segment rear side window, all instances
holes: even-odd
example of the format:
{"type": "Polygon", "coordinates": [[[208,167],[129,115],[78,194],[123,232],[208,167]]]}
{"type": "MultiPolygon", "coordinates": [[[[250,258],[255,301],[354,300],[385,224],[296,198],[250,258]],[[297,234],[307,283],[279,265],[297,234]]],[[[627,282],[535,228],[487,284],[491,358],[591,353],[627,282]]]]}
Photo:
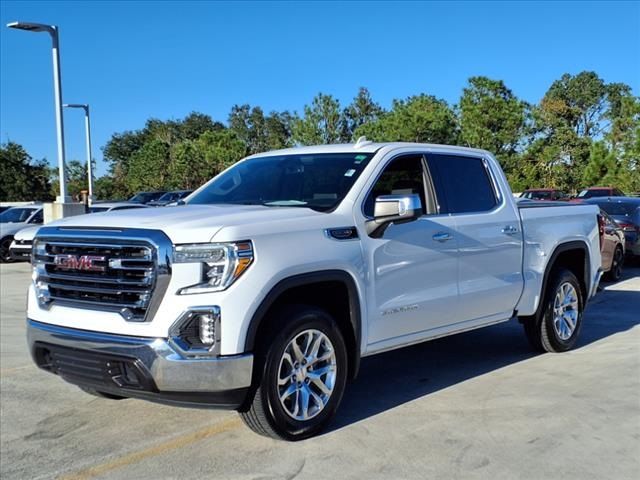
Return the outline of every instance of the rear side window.
{"type": "Polygon", "coordinates": [[[479,158],[453,155],[436,155],[428,155],[428,165],[433,178],[441,213],[449,213],[453,214],[483,212],[493,209],[498,203],[493,187],[483,160],[479,158]]]}

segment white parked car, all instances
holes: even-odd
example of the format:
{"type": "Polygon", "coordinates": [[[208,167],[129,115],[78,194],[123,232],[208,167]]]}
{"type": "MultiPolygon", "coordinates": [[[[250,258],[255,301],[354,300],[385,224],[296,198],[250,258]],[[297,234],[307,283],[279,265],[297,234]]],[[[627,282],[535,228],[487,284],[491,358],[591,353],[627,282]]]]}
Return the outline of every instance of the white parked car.
{"type": "MultiPolygon", "coordinates": [[[[40,227],[42,222],[40,224],[21,229],[13,236],[13,240],[10,244],[9,251],[10,257],[12,261],[29,261],[31,256],[32,241],[40,227]]],[[[89,207],[89,213],[102,213],[112,211],[140,208],[148,208],[148,205],[123,202],[105,202],[101,203],[96,203],[89,207]]]]}
{"type": "Polygon", "coordinates": [[[361,357],[518,318],[535,349],[561,353],[576,345],[587,301],[595,294],[602,273],[596,206],[537,202],[516,203],[497,160],[487,151],[459,147],[403,143],[376,144],[362,139],[355,144],[296,148],[255,155],[237,163],[194,192],[183,206],[72,217],[41,228],[34,241],[33,280],[28,293],[28,340],[35,364],[92,394],[115,399],[131,397],[187,406],[201,405],[237,409],[248,426],[259,434],[291,440],[309,437],[323,429],[335,414],[349,380],[357,375],[361,357]]]}
{"type": "Polygon", "coordinates": [[[19,206],[9,208],[0,213],[0,263],[4,263],[12,261],[10,250],[10,246],[16,233],[22,229],[29,225],[41,225],[43,222],[43,210],[42,205],[33,204],[29,205],[19,206]]]}

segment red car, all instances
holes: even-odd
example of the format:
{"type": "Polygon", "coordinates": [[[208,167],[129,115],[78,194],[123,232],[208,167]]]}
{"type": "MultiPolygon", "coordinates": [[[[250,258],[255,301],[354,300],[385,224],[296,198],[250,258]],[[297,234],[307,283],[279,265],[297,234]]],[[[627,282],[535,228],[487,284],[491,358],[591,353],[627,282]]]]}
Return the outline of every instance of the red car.
{"type": "Polygon", "coordinates": [[[546,188],[542,188],[538,189],[528,189],[521,193],[520,198],[534,200],[557,201],[565,200],[569,197],[565,193],[561,191],[556,189],[546,188]]]}
{"type": "Polygon", "coordinates": [[[612,187],[591,187],[584,189],[577,195],[576,199],[584,199],[596,197],[621,196],[624,196],[624,193],[620,190],[616,188],[612,187]]]}

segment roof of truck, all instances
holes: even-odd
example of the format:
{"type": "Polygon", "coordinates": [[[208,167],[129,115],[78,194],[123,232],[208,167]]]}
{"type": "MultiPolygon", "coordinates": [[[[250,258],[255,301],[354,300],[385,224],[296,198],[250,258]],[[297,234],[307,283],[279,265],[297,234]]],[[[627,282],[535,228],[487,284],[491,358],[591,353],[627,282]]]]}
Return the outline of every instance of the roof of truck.
{"type": "Polygon", "coordinates": [[[459,150],[477,154],[484,154],[489,153],[485,150],[459,146],[423,143],[401,142],[373,142],[360,138],[357,143],[302,146],[265,152],[252,155],[250,158],[255,157],[284,155],[289,154],[307,154],[361,152],[364,153],[374,153],[384,147],[401,148],[414,147],[422,149],[441,150],[452,149],[459,150]]]}

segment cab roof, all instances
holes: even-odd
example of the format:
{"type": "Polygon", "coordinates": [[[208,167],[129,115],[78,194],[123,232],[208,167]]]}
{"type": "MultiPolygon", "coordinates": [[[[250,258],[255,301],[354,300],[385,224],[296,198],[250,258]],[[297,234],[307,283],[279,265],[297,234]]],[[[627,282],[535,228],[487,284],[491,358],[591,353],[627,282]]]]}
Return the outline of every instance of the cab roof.
{"type": "Polygon", "coordinates": [[[390,149],[413,147],[422,149],[435,150],[449,150],[453,149],[479,155],[485,155],[489,153],[485,150],[453,145],[405,142],[372,142],[359,139],[357,143],[302,146],[265,152],[252,155],[248,158],[283,155],[302,154],[345,153],[375,153],[381,149],[387,147],[390,149]]]}

